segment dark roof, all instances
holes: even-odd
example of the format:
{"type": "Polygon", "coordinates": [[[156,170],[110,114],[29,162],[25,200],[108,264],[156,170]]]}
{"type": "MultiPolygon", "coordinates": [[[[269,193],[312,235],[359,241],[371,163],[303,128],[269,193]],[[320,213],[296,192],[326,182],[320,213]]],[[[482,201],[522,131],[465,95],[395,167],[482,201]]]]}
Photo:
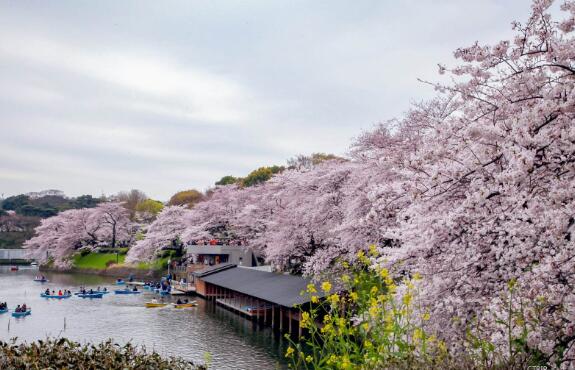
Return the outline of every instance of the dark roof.
{"type": "Polygon", "coordinates": [[[219,264],[205,267],[204,269],[193,272],[193,275],[198,277],[202,277],[221,271],[234,267],[236,267],[236,265],[231,263],[222,263],[224,264],[219,264]]]}
{"type": "MultiPolygon", "coordinates": [[[[298,276],[281,274],[240,267],[230,268],[203,276],[202,279],[206,282],[280,305],[287,307],[292,307],[297,304],[301,304],[309,302],[309,296],[306,292],[303,296],[299,293],[305,291],[311,280],[298,276]]],[[[318,296],[323,296],[318,288],[318,296]]]]}

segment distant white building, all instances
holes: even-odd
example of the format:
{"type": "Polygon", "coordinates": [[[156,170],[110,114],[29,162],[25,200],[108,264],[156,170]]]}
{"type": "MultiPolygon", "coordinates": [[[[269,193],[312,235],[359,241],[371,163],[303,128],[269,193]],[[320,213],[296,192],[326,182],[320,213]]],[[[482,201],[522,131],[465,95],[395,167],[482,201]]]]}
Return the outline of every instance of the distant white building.
{"type": "Polygon", "coordinates": [[[50,190],[46,190],[37,192],[30,192],[26,194],[24,195],[26,195],[32,199],[35,199],[40,198],[46,196],[56,196],[65,197],[65,193],[63,191],[52,189],[48,189],[50,190]]]}

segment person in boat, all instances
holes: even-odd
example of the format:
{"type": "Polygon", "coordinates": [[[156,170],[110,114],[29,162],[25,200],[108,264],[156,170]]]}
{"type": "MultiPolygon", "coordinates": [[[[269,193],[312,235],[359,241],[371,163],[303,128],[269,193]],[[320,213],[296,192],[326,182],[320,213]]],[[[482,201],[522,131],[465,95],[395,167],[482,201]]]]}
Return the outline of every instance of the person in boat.
{"type": "Polygon", "coordinates": [[[27,308],[26,304],[24,303],[21,307],[21,311],[24,312],[26,312],[27,308]]]}
{"type": "Polygon", "coordinates": [[[47,289],[46,288],[45,295],[50,295],[50,291],[51,290],[47,289]]]}
{"type": "Polygon", "coordinates": [[[107,288],[105,286],[103,289],[104,292],[107,292],[107,288]]]}
{"type": "Polygon", "coordinates": [[[53,291],[52,289],[52,295],[55,295],[56,294],[54,289],[53,291]]]}
{"type": "Polygon", "coordinates": [[[15,312],[21,312],[21,308],[20,305],[17,305],[16,310],[15,308],[15,312]]]}
{"type": "Polygon", "coordinates": [[[63,295],[62,290],[59,290],[58,292],[58,296],[62,296],[63,295]]]}
{"type": "Polygon", "coordinates": [[[94,292],[92,288],[91,288],[89,292],[89,294],[93,294],[94,292]]]}
{"type": "Polygon", "coordinates": [[[134,286],[132,290],[135,292],[138,291],[137,286],[134,286]]]}
{"type": "Polygon", "coordinates": [[[100,292],[100,286],[97,287],[97,292],[100,292]]]}
{"type": "Polygon", "coordinates": [[[177,302],[175,303],[179,305],[182,304],[184,303],[182,302],[181,299],[178,298],[177,302]]]}
{"type": "Polygon", "coordinates": [[[185,304],[188,304],[189,302],[188,298],[187,300],[186,298],[184,301],[185,304]]]}

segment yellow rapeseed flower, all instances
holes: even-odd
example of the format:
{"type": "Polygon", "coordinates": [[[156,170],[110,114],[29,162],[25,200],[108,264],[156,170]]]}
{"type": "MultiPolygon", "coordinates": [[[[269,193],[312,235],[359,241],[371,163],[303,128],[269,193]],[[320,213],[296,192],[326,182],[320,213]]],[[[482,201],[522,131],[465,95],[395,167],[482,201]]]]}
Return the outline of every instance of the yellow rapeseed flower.
{"type": "Polygon", "coordinates": [[[310,355],[309,355],[305,358],[306,362],[311,363],[313,360],[312,356],[310,355]]]}
{"type": "Polygon", "coordinates": [[[332,286],[330,282],[326,281],[321,284],[321,286],[322,290],[326,293],[329,293],[331,290],[332,286]]]}
{"type": "Polygon", "coordinates": [[[314,284],[311,283],[307,285],[307,292],[310,293],[317,293],[317,291],[314,284]]]}
{"type": "Polygon", "coordinates": [[[308,312],[303,312],[302,315],[300,325],[302,328],[306,328],[310,326],[311,322],[310,316],[308,312]]]}
{"type": "Polygon", "coordinates": [[[331,323],[327,323],[321,328],[321,332],[324,334],[332,334],[334,333],[334,329],[331,323]]]}
{"type": "Polygon", "coordinates": [[[413,279],[416,281],[422,280],[422,277],[420,273],[418,272],[417,272],[413,274],[413,279]]]}
{"type": "Polygon", "coordinates": [[[337,305],[339,303],[340,299],[338,294],[332,294],[328,299],[333,306],[337,305]]]}
{"type": "Polygon", "coordinates": [[[347,356],[343,356],[341,362],[340,367],[343,369],[350,369],[351,367],[351,363],[348,356],[346,355],[347,356]]]}
{"type": "Polygon", "coordinates": [[[403,305],[409,306],[412,300],[412,295],[408,293],[402,297],[402,302],[405,304],[403,305]]]}
{"type": "Polygon", "coordinates": [[[312,297],[311,295],[311,302],[316,304],[319,303],[319,299],[318,296],[313,295],[312,297]]]}
{"type": "Polygon", "coordinates": [[[358,298],[358,293],[354,291],[349,294],[350,295],[350,299],[355,302],[358,301],[359,297],[358,298]]]}
{"type": "Polygon", "coordinates": [[[421,328],[417,328],[414,330],[413,337],[416,342],[420,341],[423,337],[423,332],[421,328]]]}
{"type": "Polygon", "coordinates": [[[293,347],[291,347],[291,346],[287,348],[285,356],[287,358],[292,356],[294,352],[295,351],[293,347]]]}
{"type": "Polygon", "coordinates": [[[362,328],[366,333],[369,329],[369,323],[366,322],[361,325],[362,328]]]}
{"type": "Polygon", "coordinates": [[[376,319],[379,313],[379,307],[376,305],[372,305],[371,307],[370,305],[369,311],[368,309],[370,316],[374,319],[376,319]]]}

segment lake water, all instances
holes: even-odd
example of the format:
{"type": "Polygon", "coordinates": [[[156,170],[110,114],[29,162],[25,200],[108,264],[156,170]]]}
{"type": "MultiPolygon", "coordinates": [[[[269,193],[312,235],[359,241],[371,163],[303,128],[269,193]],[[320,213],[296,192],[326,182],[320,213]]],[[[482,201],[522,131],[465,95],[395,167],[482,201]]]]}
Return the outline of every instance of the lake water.
{"type": "Polygon", "coordinates": [[[158,296],[147,291],[138,295],[116,295],[112,292],[101,299],[82,299],[74,296],[68,299],[58,300],[41,298],[40,293],[47,288],[77,291],[80,284],[89,287],[105,286],[109,289],[115,289],[114,279],[91,275],[50,273],[43,273],[50,281],[43,284],[32,281],[38,270],[31,268],[24,268],[17,272],[11,272],[7,267],[0,267],[0,301],[6,301],[11,310],[19,304],[25,303],[32,308],[32,315],[22,318],[13,318],[9,313],[0,315],[0,339],[5,340],[16,337],[20,340],[31,341],[48,337],[61,336],[81,342],[99,342],[110,338],[119,343],[129,342],[155,350],[161,354],[178,356],[200,363],[204,362],[205,353],[212,355],[210,369],[267,369],[286,368],[283,355],[287,342],[268,328],[260,328],[248,320],[198,297],[190,297],[200,303],[197,307],[186,309],[162,308],[145,308],[144,303],[158,296]]]}

